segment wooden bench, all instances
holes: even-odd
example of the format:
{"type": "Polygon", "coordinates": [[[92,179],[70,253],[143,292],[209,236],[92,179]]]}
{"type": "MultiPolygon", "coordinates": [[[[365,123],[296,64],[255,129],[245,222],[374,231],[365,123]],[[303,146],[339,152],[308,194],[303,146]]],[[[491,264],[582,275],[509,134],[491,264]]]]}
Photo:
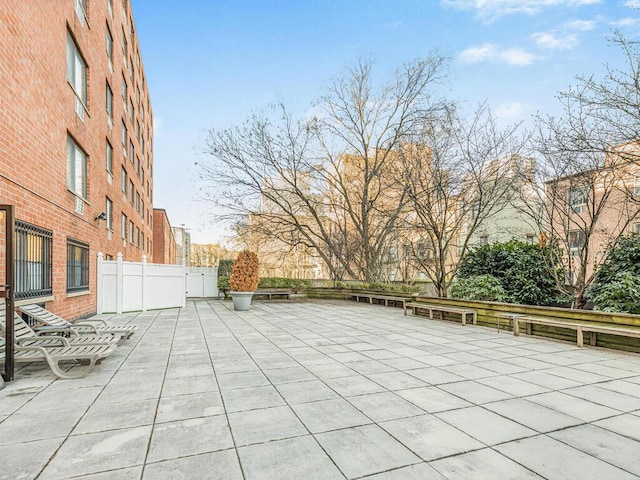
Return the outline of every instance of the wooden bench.
{"type": "Polygon", "coordinates": [[[269,300],[273,299],[274,296],[278,297],[282,297],[288,299],[292,298],[291,297],[291,292],[286,290],[275,291],[263,291],[257,290],[259,291],[254,292],[254,297],[258,296],[262,296],[267,298],[269,300]]]}
{"type": "Polygon", "coordinates": [[[428,310],[430,319],[433,319],[433,312],[437,311],[441,313],[441,320],[442,318],[442,314],[446,312],[458,314],[461,316],[461,321],[463,325],[467,325],[467,316],[471,316],[473,325],[477,325],[477,312],[471,309],[467,309],[451,306],[430,304],[418,302],[407,302],[404,307],[404,314],[407,315],[407,311],[410,307],[412,314],[416,315],[417,310],[428,310]]]}
{"type": "Polygon", "coordinates": [[[369,304],[374,304],[374,300],[378,300],[384,303],[384,306],[389,306],[389,302],[392,302],[395,306],[396,302],[402,304],[402,308],[404,309],[406,304],[412,300],[410,298],[393,296],[389,296],[380,294],[360,293],[351,293],[346,295],[357,302],[360,302],[360,299],[367,299],[369,304]]]}
{"type": "Polygon", "coordinates": [[[526,327],[526,333],[530,335],[532,332],[532,325],[535,324],[561,328],[571,329],[576,331],[576,341],[578,347],[582,347],[584,343],[583,337],[585,332],[590,333],[590,345],[595,346],[598,333],[640,338],[640,327],[597,324],[586,322],[566,321],[559,319],[527,316],[525,315],[501,315],[504,317],[511,317],[513,325],[513,331],[515,336],[520,335],[520,323],[525,323],[526,327]]]}

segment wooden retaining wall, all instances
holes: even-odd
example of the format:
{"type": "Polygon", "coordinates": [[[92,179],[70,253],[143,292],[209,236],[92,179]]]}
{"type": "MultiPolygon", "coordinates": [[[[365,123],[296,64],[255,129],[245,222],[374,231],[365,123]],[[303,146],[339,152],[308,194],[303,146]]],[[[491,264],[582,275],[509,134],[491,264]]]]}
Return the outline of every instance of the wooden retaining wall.
{"type": "MultiPolygon", "coordinates": [[[[306,292],[309,298],[328,299],[345,299],[350,293],[374,293],[385,295],[412,298],[417,302],[462,307],[476,310],[478,315],[478,324],[503,330],[511,331],[505,319],[498,319],[499,315],[505,313],[514,313],[565,320],[575,320],[588,321],[603,324],[640,327],[640,315],[587,311],[589,310],[574,310],[562,308],[533,306],[492,302],[476,301],[442,298],[423,295],[395,292],[375,292],[359,290],[324,288],[308,288],[306,292]]],[[[640,353],[640,339],[613,335],[597,334],[597,346],[640,353]]],[[[576,343],[576,334],[572,330],[539,325],[532,325],[532,334],[576,343]]],[[[459,315],[451,314],[444,314],[444,320],[460,322],[459,315]]],[[[585,342],[588,343],[588,334],[585,332],[585,342]]]]}

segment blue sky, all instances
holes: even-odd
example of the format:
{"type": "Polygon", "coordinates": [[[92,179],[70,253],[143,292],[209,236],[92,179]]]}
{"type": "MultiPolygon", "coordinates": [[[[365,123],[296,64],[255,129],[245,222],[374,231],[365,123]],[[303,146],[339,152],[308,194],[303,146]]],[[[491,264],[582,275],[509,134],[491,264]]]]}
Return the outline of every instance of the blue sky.
{"type": "Polygon", "coordinates": [[[201,159],[206,129],[230,127],[279,98],[295,112],[304,113],[322,93],[327,80],[340,74],[346,65],[361,58],[374,58],[380,78],[387,78],[402,63],[436,50],[450,58],[449,71],[443,93],[471,107],[485,100],[502,122],[527,121],[537,112],[556,114],[560,111],[553,95],[575,83],[575,74],[602,74],[602,64],[623,65],[620,52],[606,42],[616,28],[636,39],[640,39],[640,0],[230,0],[131,0],[152,102],[155,124],[154,159],[154,207],[165,208],[174,227],[183,224],[191,229],[193,243],[207,243],[224,239],[226,233],[208,217],[212,206],[198,200],[195,162],[201,159]]]}

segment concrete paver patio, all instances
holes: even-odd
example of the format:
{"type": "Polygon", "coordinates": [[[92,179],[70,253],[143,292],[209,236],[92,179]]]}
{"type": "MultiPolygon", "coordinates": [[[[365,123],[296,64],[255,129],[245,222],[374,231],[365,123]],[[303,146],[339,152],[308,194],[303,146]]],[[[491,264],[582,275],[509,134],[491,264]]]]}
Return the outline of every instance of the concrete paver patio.
{"type": "Polygon", "coordinates": [[[124,315],[111,320],[139,324],[140,330],[83,380],[57,380],[42,364],[22,367],[0,395],[0,479],[136,479],[305,480],[365,478],[375,480],[484,479],[640,479],[640,356],[529,337],[482,327],[403,316],[401,309],[344,302],[256,302],[249,312],[234,312],[229,302],[198,300],[189,302],[186,308],[124,315]]]}

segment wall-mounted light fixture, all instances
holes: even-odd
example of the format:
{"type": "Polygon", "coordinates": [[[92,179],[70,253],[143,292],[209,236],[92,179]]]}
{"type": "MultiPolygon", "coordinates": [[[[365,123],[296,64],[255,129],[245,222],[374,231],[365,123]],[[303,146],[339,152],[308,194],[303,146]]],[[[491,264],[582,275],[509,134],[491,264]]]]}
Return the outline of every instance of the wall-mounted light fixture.
{"type": "Polygon", "coordinates": [[[103,220],[105,220],[106,222],[107,216],[106,212],[103,212],[96,216],[94,220],[98,221],[103,220]]]}

